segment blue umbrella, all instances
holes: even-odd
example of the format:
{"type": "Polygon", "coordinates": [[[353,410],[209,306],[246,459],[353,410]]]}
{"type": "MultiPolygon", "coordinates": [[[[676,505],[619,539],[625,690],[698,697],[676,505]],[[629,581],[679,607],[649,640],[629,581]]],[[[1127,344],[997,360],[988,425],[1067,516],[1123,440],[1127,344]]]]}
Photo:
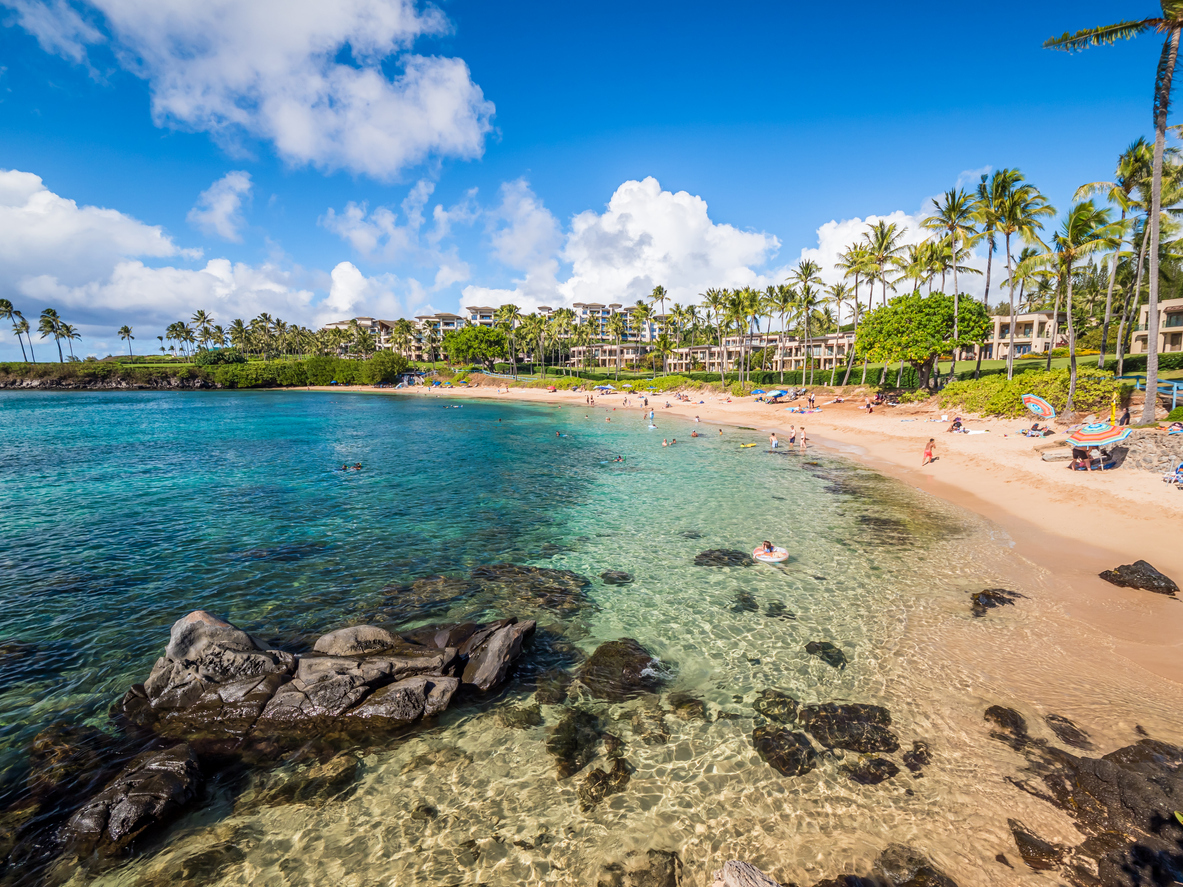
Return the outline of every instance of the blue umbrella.
{"type": "Polygon", "coordinates": [[[755,389],[750,393],[754,395],[759,394],[765,394],[766,392],[762,389],[755,389]]]}

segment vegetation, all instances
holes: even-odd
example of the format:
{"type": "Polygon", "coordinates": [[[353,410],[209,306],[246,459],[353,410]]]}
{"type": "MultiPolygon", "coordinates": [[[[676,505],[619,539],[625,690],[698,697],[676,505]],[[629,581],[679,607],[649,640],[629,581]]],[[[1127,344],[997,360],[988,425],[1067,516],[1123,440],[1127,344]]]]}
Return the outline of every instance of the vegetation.
{"type": "Polygon", "coordinates": [[[1110,373],[1092,368],[1079,368],[1074,377],[1070,368],[1053,370],[1032,370],[1015,374],[1009,379],[1001,373],[948,384],[939,394],[941,407],[954,406],[970,412],[1008,417],[1021,417],[1029,414],[1021,399],[1023,394],[1031,393],[1045,398],[1059,411],[1064,411],[1067,405],[1072,382],[1076,383],[1074,392],[1076,408],[1085,411],[1109,410],[1115,396],[1125,396],[1122,384],[1110,373]]]}

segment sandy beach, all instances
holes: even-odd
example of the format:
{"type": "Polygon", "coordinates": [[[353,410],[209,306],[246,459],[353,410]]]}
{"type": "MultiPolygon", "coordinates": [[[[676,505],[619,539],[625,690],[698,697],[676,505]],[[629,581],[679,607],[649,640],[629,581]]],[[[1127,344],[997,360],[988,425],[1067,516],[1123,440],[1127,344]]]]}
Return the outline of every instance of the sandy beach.
{"type": "MultiPolygon", "coordinates": [[[[830,396],[818,397],[822,412],[803,415],[747,398],[691,392],[692,402],[676,401],[671,393],[650,399],[657,426],[671,419],[669,437],[679,437],[679,445],[694,446],[691,431],[716,431],[719,426],[754,428],[752,442],[765,443],[774,430],[786,447],[790,426],[806,427],[809,445],[840,453],[925,492],[975,512],[998,525],[1011,538],[1018,554],[1058,576],[1058,604],[1115,654],[1157,676],[1183,685],[1183,606],[1173,597],[1113,586],[1097,577],[1100,571],[1143,558],[1177,581],[1183,576],[1183,545],[1178,544],[1183,520],[1183,495],[1153,473],[1131,469],[1106,472],[1072,472],[1061,462],[1043,462],[1037,449],[1057,439],[1029,439],[1016,433],[1024,421],[966,416],[966,427],[981,434],[949,434],[941,410],[926,404],[879,407],[869,416],[860,407],[862,394],[841,404],[822,405],[830,396]],[[930,437],[936,439],[935,463],[921,467],[924,445],[930,437]]],[[[421,397],[501,399],[583,406],[586,393],[514,387],[384,389],[336,386],[311,390],[421,397]]],[[[636,396],[614,393],[595,397],[597,412],[640,412],[636,396]]]]}

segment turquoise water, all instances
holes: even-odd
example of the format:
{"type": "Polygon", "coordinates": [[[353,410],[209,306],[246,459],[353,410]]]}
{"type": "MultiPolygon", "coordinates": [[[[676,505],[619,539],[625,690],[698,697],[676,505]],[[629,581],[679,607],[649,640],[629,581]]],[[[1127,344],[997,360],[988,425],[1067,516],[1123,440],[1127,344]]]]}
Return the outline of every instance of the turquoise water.
{"type": "MultiPolygon", "coordinates": [[[[235,848],[203,881],[221,884],[588,884],[605,866],[652,848],[679,852],[686,883],[701,883],[726,858],[739,856],[806,884],[871,859],[891,840],[917,844],[963,884],[1043,884],[1036,874],[999,868],[993,855],[1013,851],[1004,819],[1031,800],[1003,781],[1017,766],[1012,751],[984,740],[980,712],[993,702],[1019,707],[1034,721],[1049,709],[1068,715],[1095,735],[1118,741],[1133,722],[1170,725],[1175,699],[1140,687],[1135,673],[1087,668],[1097,649],[1091,639],[1069,636],[1039,594],[1053,580],[1012,554],[1007,537],[981,520],[826,452],[768,454],[763,434],[659,417],[652,432],[638,410],[303,392],[125,393],[0,394],[0,764],[5,804],[19,795],[26,746],[38,730],[57,720],[105,725],[107,707],[160,656],[172,621],[194,608],[209,609],[261,637],[296,646],[340,625],[385,618],[402,625],[479,613],[538,617],[548,641],[536,655],[547,665],[571,663],[606,639],[633,636],[662,659],[672,690],[701,698],[711,718],[683,720],[669,704],[580,702],[595,709],[622,740],[634,772],[627,790],[583,812],[573,779],[558,780],[544,742],[564,707],[542,705],[543,724],[514,730],[499,715],[532,699],[531,667],[492,705],[454,709],[430,729],[387,749],[363,749],[359,780],[346,794],[312,803],[268,805],[226,792],[177,825],[159,848],[98,879],[116,885],[168,881],[210,842],[235,848]],[[765,687],[778,687],[806,702],[836,700],[886,704],[906,750],[916,738],[933,746],[935,762],[920,781],[904,774],[879,786],[859,786],[843,776],[841,754],[806,776],[788,781],[759,760],[751,746],[752,700],[765,687]],[[507,611],[506,602],[449,598],[408,604],[407,584],[502,561],[572,570],[592,580],[587,605],[567,613],[507,611]],[[718,547],[747,551],[769,537],[793,555],[786,567],[706,568],[692,565],[697,552],[718,547]],[[1030,600],[982,621],[970,618],[966,592],[997,586],[1021,588],[1030,600]],[[811,639],[835,642],[851,660],[839,671],[803,651],[811,639]],[[634,574],[630,586],[606,586],[596,577],[609,568],[634,574]],[[426,821],[414,811],[426,803],[442,815],[426,821]]],[[[1051,837],[1069,827],[1039,806],[1023,816],[1051,837]]]]}

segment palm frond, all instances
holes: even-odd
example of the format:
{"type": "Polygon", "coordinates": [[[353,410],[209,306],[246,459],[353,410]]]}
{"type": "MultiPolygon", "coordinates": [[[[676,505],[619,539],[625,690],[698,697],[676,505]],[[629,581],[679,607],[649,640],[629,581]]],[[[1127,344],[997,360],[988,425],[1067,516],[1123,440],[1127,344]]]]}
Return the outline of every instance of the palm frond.
{"type": "Polygon", "coordinates": [[[1058,38],[1051,38],[1044,42],[1043,47],[1068,51],[1079,51],[1090,46],[1110,45],[1120,39],[1129,39],[1157,26],[1162,19],[1148,18],[1141,20],[1128,20],[1109,25],[1079,30],[1075,32],[1066,32],[1058,38]]]}

